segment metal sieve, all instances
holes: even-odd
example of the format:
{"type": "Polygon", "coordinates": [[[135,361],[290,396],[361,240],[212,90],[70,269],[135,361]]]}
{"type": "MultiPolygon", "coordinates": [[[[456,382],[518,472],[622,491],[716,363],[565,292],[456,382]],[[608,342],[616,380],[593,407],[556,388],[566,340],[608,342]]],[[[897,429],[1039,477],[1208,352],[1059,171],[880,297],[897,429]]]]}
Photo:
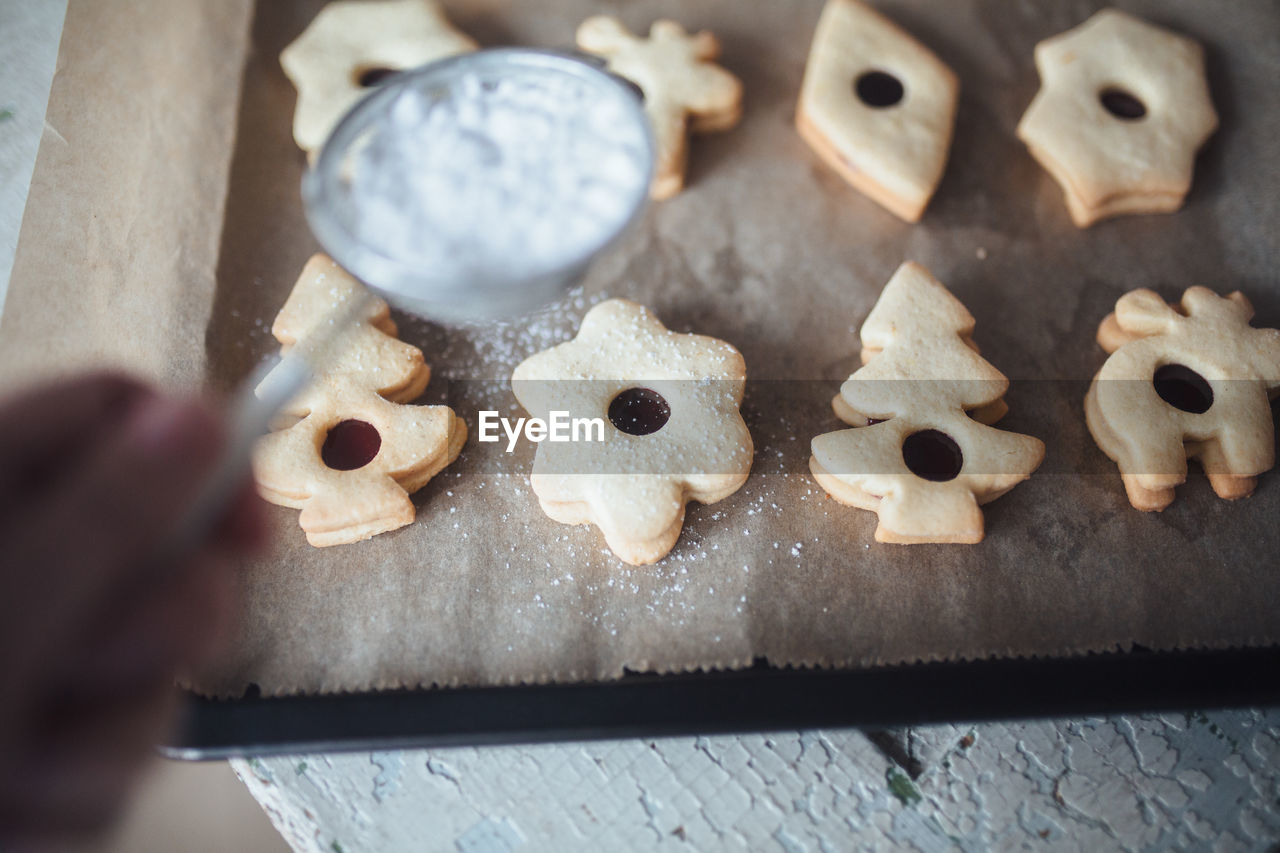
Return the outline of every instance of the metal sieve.
{"type": "MultiPolygon", "coordinates": [[[[403,310],[445,323],[484,320],[524,313],[558,299],[582,278],[592,260],[617,240],[644,209],[653,168],[654,150],[652,134],[636,88],[588,61],[564,53],[524,48],[497,48],[459,55],[390,78],[344,116],[303,178],[302,193],[306,217],[322,248],[351,274],[403,310]],[[587,87],[634,124],[635,137],[642,140],[645,178],[621,201],[629,212],[612,231],[603,231],[597,244],[581,247],[554,268],[531,271],[515,257],[499,271],[480,277],[447,277],[418,260],[394,256],[360,237],[350,198],[354,155],[391,125],[391,109],[401,95],[410,89],[433,99],[454,97],[468,78],[487,86],[518,78],[522,80],[568,81],[587,87]]],[[[566,110],[581,109],[585,116],[590,104],[566,104],[566,110]]]]}

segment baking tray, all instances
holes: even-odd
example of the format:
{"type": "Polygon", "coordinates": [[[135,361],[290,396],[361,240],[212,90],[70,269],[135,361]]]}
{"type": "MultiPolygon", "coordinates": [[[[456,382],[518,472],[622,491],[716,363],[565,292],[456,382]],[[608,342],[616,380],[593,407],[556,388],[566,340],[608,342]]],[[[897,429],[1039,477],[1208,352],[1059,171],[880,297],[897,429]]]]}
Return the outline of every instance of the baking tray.
{"type": "MultiPolygon", "coordinates": [[[[245,681],[261,682],[263,698],[189,701],[187,725],[173,746],[207,753],[599,737],[1053,715],[1274,701],[1274,685],[1258,684],[1276,663],[1224,651],[1080,654],[1089,649],[1263,646],[1274,638],[1274,582],[1238,583],[1262,570],[1280,532],[1263,524],[1280,497],[1270,476],[1248,503],[1227,509],[1196,481],[1166,514],[1142,516],[1117,500],[1118,476],[1084,433],[1080,405],[1087,379],[1102,361],[1092,331],[1120,293],[1145,283],[1168,295],[1226,274],[1253,297],[1263,326],[1280,317],[1280,289],[1259,263],[1278,246],[1258,225],[1275,219],[1266,206],[1247,224],[1230,208],[1258,201],[1237,166],[1249,159],[1244,146],[1269,134],[1268,113],[1239,109],[1239,94],[1262,78],[1258,64],[1224,52],[1250,16],[1228,26],[1184,3],[1169,9],[1134,0],[1130,10],[1205,39],[1224,128],[1200,159],[1189,208],[1172,217],[1134,217],[1081,233],[1065,223],[1060,192],[1009,133],[1039,84],[1029,64],[1034,41],[1089,17],[1097,2],[1023,11],[1014,23],[992,14],[992,4],[970,3],[963,29],[994,43],[948,38],[936,5],[913,1],[880,4],[945,54],[965,81],[952,164],[924,223],[909,229],[869,206],[805,153],[791,122],[818,1],[795,4],[795,19],[768,39],[721,2],[690,9],[650,0],[622,12],[633,28],[667,13],[721,33],[727,65],[742,73],[750,97],[743,123],[734,133],[696,140],[688,191],[651,214],[586,287],[644,301],[673,327],[721,336],[742,348],[752,374],[744,410],[758,447],[756,490],[769,473],[802,473],[773,486],[778,504],[796,509],[807,496],[801,437],[835,428],[828,402],[853,363],[854,331],[897,262],[913,257],[931,266],[979,318],[978,340],[993,362],[1014,374],[1007,429],[1055,439],[1042,471],[989,511],[991,537],[984,547],[851,556],[872,522],[848,509],[836,526],[815,507],[772,522],[768,539],[804,542],[804,564],[793,571],[753,572],[746,599],[780,601],[746,619],[750,639],[722,652],[713,618],[724,596],[688,598],[700,616],[680,628],[682,655],[649,648],[600,660],[506,665],[502,650],[532,638],[573,643],[561,617],[516,623],[525,583],[542,594],[547,614],[595,613],[538,573],[498,572],[510,595],[450,629],[476,642],[450,666],[392,666],[396,642],[373,647],[346,613],[374,613],[393,625],[401,610],[360,593],[397,579],[378,569],[393,548],[452,547],[445,562],[476,567],[491,556],[479,543],[440,542],[427,535],[456,525],[445,510],[494,517],[508,508],[448,483],[428,489],[414,529],[350,555],[360,570],[344,573],[306,547],[280,547],[254,588],[256,643],[247,641],[233,660],[252,663],[243,679],[209,680],[204,693],[239,695],[245,681]],[[557,685],[342,692],[419,681],[444,684],[554,681],[557,685]],[[1253,252],[1236,254],[1196,236],[1233,221],[1253,252]],[[830,664],[828,669],[711,672],[767,655],[770,661],[830,664]],[[333,671],[288,656],[304,637],[321,637],[333,671]],[[692,675],[613,675],[635,660],[661,671],[700,667],[692,675]],[[823,617],[803,607],[805,585],[840,605],[823,617]],[[893,631],[848,616],[894,608],[893,631]],[[751,254],[767,238],[803,250],[751,254]],[[811,613],[816,642],[804,642],[797,613],[811,613]],[[369,670],[339,672],[338,662],[369,660],[369,670]],[[295,598],[272,600],[271,589],[294,590],[295,598]],[[489,637],[487,617],[510,631],[489,637]],[[679,240],[702,228],[697,246],[679,240]]],[[[232,388],[257,357],[276,346],[260,334],[312,243],[296,208],[297,157],[281,120],[294,98],[274,58],[310,17],[318,0],[256,9],[231,172],[216,296],[206,338],[212,382],[232,388]]],[[[539,5],[448,3],[453,20],[484,44],[555,45],[598,2],[560,0],[539,5]]],[[[458,412],[489,408],[490,365],[440,331],[404,318],[405,339],[423,347],[458,412]]],[[[572,536],[579,548],[541,554],[582,581],[591,571],[580,559],[597,534],[554,528],[517,503],[514,540],[572,536]]],[[[750,496],[702,512],[729,512],[723,525],[690,525],[709,551],[749,523],[750,496]]],[[[423,571],[415,582],[446,598],[486,584],[465,571],[423,571]]],[[[403,641],[419,660],[444,658],[447,638],[419,630],[403,641]]],[[[470,445],[452,472],[462,486],[497,465],[470,445]]],[[[432,610],[413,613],[414,625],[432,624],[432,610]]]]}
{"type": "MultiPolygon", "coordinates": [[[[804,410],[827,420],[818,431],[792,423],[801,437],[836,428],[828,402],[856,362],[856,329],[895,266],[908,257],[928,264],[975,313],[984,354],[1014,375],[1009,429],[1056,438],[1043,470],[990,509],[991,534],[983,547],[900,551],[901,572],[871,572],[880,555],[854,558],[844,545],[868,543],[874,519],[850,509],[840,517],[861,532],[806,544],[804,566],[761,579],[753,597],[772,603],[735,649],[688,675],[617,675],[628,659],[602,656],[598,670],[500,668],[502,648],[474,649],[484,668],[393,672],[382,684],[585,679],[591,683],[345,693],[221,701],[184,697],[185,722],[164,749],[185,757],[330,749],[924,722],[1276,703],[1277,633],[1280,472],[1270,473],[1246,505],[1216,501],[1200,476],[1165,514],[1140,514],[1127,507],[1118,479],[1084,432],[1079,389],[1101,362],[1092,331],[1123,290],[1147,284],[1172,297],[1192,283],[1239,287],[1254,297],[1260,325],[1280,325],[1275,165],[1280,113],[1257,106],[1273,68],[1274,6],[1239,3],[1229,15],[1196,3],[1123,0],[1124,8],[1204,38],[1223,128],[1202,155],[1187,209],[1172,217],[1131,217],[1078,234],[1066,221],[1059,192],[1010,132],[1038,85],[1029,67],[1033,42],[1084,20],[1102,0],[1029,5],[961,2],[945,17],[930,0],[882,0],[877,4],[940,51],[965,81],[951,166],[925,222],[909,229],[857,196],[807,153],[792,127],[795,97],[820,1],[754,7],[784,20],[766,36],[728,0],[679,7],[674,0],[638,0],[620,11],[633,27],[666,13],[721,31],[728,65],[745,75],[750,99],[742,129],[695,143],[688,192],[655,211],[653,246],[643,233],[595,283],[636,279],[640,290],[614,287],[610,294],[646,300],[673,327],[718,335],[746,349],[753,377],[813,398],[804,410]],[[678,240],[717,210],[763,210],[770,218],[691,253],[678,240]],[[846,610],[813,620],[797,619],[791,590],[808,582],[846,610]],[[843,618],[854,601],[900,609],[906,627],[893,637],[878,624],[843,618]],[[776,661],[830,662],[832,668],[704,672],[766,655],[776,661]],[[791,628],[810,625],[827,632],[825,654],[794,643],[791,628]],[[1090,474],[1102,485],[1061,497],[1061,474],[1090,474]],[[776,316],[807,293],[817,307],[785,328],[776,316]],[[1066,408],[1034,405],[1037,392],[1062,385],[1066,408]],[[738,273],[743,249],[775,246],[746,259],[760,268],[750,282],[738,273]],[[824,243],[821,252],[778,236],[793,230],[824,243]],[[773,191],[789,186],[806,197],[790,206],[773,191]],[[1187,651],[1081,653],[1134,646],[1187,651]],[[1118,608],[1124,630],[1111,630],[1102,616],[1118,608]],[[1096,545],[1110,534],[1116,547],[1100,559],[1096,545]],[[944,657],[975,662],[896,664],[944,657]],[[990,630],[1005,615],[1020,624],[990,630]]],[[[302,163],[285,120],[294,96],[275,58],[322,0],[293,4],[172,0],[190,19],[148,14],[145,3],[72,6],[50,108],[51,134],[42,147],[0,342],[14,375],[51,360],[62,367],[106,356],[184,387],[233,388],[262,354],[277,349],[265,330],[312,245],[296,197],[302,163]],[[249,64],[188,61],[188,55],[242,57],[247,28],[249,64]],[[138,121],[139,112],[161,116],[172,136],[145,132],[161,122],[138,121]],[[104,45],[129,45],[106,64],[104,45]],[[131,92],[123,105],[103,92],[131,92]]],[[[544,6],[599,10],[596,0],[477,3],[450,2],[454,21],[484,44],[564,45],[579,14],[550,18],[544,6]]],[[[300,576],[316,607],[352,579],[335,571],[308,573],[306,552],[275,563],[300,576]]],[[[306,620],[257,621],[281,629],[280,643],[249,649],[268,667],[294,647],[314,648],[306,620]]],[[[429,486],[416,524],[402,538],[424,537],[448,510],[443,482],[429,486]]],[[[282,692],[359,689],[379,681],[331,680],[299,666],[295,684],[276,679],[282,692]]],[[[412,327],[442,379],[451,378],[441,334],[412,327]]],[[[522,504],[530,528],[595,544],[596,532],[559,528],[522,504]]],[[[321,653],[334,657],[367,647],[356,620],[321,653]]],[[[240,696],[247,680],[273,692],[268,671],[216,682],[214,694],[240,696]]],[[[705,620],[681,629],[682,651],[719,630],[705,620]]],[[[365,546],[374,567],[392,539],[365,546]]],[[[748,509],[746,496],[703,513],[748,509]]],[[[412,648],[420,658],[439,650],[425,639],[412,648]]],[[[297,540],[294,513],[277,513],[297,540]]],[[[689,664],[675,655],[654,668],[689,664]]]]}
{"type": "Polygon", "coordinates": [[[1280,646],[1240,649],[1154,652],[1143,649],[1052,659],[1000,659],[908,665],[857,670],[803,670],[769,667],[763,660],[747,670],[669,675],[634,673],[609,683],[393,691],[271,698],[249,696],[236,700],[216,700],[185,693],[179,728],[159,749],[171,759],[204,760],[255,755],[712,734],[820,727],[879,727],[1151,711],[1172,711],[1280,704],[1280,646]]]}
{"type": "MultiPolygon", "coordinates": [[[[1267,7],[1242,6],[1238,15],[1207,14],[1201,4],[1129,2],[1124,7],[1204,40],[1223,124],[1199,161],[1188,206],[1175,216],[1127,217],[1081,233],[1067,221],[1060,191],[1011,133],[1039,85],[1030,62],[1035,42],[1088,18],[1099,0],[1021,8],[971,0],[945,16],[929,0],[882,0],[880,6],[941,51],[965,82],[951,165],[923,223],[907,227],[853,192],[811,155],[794,130],[795,101],[821,1],[774,4],[716,0],[687,7],[670,0],[644,0],[619,11],[634,30],[665,14],[721,34],[725,64],[743,76],[748,98],[739,128],[694,140],[687,191],[649,210],[635,232],[597,265],[573,303],[503,332],[449,330],[401,316],[403,339],[422,348],[433,368],[431,398],[472,419],[478,410],[514,408],[507,379],[519,359],[571,336],[590,299],[620,295],[647,304],[670,328],[718,336],[741,349],[750,373],[743,411],[758,451],[752,477],[738,493],[712,507],[693,506],[682,542],[664,564],[634,571],[601,556],[597,531],[554,524],[535,509],[522,483],[533,455],[487,453],[476,443],[419,494],[416,524],[340,553],[310,549],[297,531],[296,510],[271,511],[278,538],[244,573],[244,628],[227,654],[192,683],[204,695],[238,696],[251,681],[267,696],[414,687],[613,680],[629,668],[662,672],[735,668],[764,656],[773,663],[855,668],[949,659],[1068,655],[1140,645],[1161,650],[1266,645],[1280,635],[1280,577],[1265,568],[1280,546],[1280,478],[1267,476],[1246,504],[1218,501],[1197,475],[1166,513],[1140,514],[1127,505],[1116,473],[1085,431],[1080,400],[1104,356],[1093,340],[1098,323],[1126,290],[1148,285],[1173,298],[1188,284],[1237,285],[1254,300],[1262,327],[1280,324],[1278,211],[1256,176],[1270,161],[1280,113],[1247,108],[1246,91],[1260,91],[1267,67],[1262,49],[1222,50],[1280,21],[1267,7]],[[895,549],[871,543],[872,514],[832,505],[807,475],[807,438],[839,427],[829,399],[857,364],[857,329],[893,270],[906,258],[928,265],[973,312],[984,357],[1012,376],[1006,429],[1052,440],[1037,475],[987,510],[989,536],[980,546],[895,549]]],[[[286,120],[296,98],[275,57],[307,23],[321,0],[255,4],[205,343],[206,380],[214,389],[233,390],[261,357],[279,349],[266,330],[314,244],[297,202],[302,165],[286,120]]],[[[446,4],[455,23],[486,45],[563,43],[599,0],[488,4],[460,0],[446,4]]]]}

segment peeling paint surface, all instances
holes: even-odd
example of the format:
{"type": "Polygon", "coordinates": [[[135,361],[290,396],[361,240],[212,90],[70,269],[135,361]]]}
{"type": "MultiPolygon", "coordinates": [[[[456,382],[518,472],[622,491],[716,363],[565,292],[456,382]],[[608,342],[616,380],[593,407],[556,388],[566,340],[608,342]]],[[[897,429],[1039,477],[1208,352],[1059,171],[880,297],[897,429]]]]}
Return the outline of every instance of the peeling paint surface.
{"type": "Polygon", "coordinates": [[[652,849],[725,850],[746,849],[798,853],[856,850],[978,851],[993,850],[1110,851],[1274,851],[1280,843],[1280,710],[1248,710],[957,726],[945,725],[873,732],[829,730],[756,735],[300,756],[233,761],[237,772],[296,851],[456,851],[482,853],[652,849]]]}

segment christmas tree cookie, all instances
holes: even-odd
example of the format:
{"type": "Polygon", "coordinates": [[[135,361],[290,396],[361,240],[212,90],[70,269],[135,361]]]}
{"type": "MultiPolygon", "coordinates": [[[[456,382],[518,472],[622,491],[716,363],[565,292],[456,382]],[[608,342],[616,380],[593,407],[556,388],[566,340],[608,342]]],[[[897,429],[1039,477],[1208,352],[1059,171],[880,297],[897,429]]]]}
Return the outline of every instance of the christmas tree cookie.
{"type": "Polygon", "coordinates": [[[1006,411],[1002,400],[1009,380],[980,356],[972,342],[975,320],[960,302],[921,265],[907,262],[895,273],[861,329],[864,365],[843,384],[835,408],[844,420],[863,425],[818,436],[812,440],[810,468],[819,484],[839,502],[878,513],[877,541],[891,543],[977,543],[984,537],[984,520],[980,505],[999,497],[1030,476],[1043,459],[1044,446],[1037,438],[995,429],[990,423],[1006,411]]]}
{"type": "MultiPolygon", "coordinates": [[[[410,496],[456,458],[466,440],[466,425],[449,407],[404,405],[422,394],[431,375],[420,350],[395,338],[397,330],[385,301],[371,298],[361,320],[334,345],[343,354],[284,408],[278,429],[260,440],[253,455],[253,472],[261,495],[277,505],[301,509],[300,524],[313,547],[353,543],[410,524],[416,515],[410,496]]],[[[310,259],[271,329],[285,350],[297,344],[320,325],[334,321],[354,299],[367,299],[362,287],[327,256],[319,254],[310,259]]]]}

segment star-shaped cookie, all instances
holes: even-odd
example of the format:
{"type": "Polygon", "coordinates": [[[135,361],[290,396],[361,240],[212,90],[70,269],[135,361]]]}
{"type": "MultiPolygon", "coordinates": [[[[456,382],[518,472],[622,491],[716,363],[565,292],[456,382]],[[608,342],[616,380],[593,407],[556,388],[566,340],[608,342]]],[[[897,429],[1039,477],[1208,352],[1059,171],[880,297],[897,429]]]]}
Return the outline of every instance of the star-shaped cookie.
{"type": "Polygon", "coordinates": [[[295,142],[311,155],[322,146],[341,117],[376,85],[397,72],[420,66],[445,57],[477,49],[475,42],[452,27],[434,0],[339,0],[325,6],[304,32],[281,52],[280,63],[298,92],[293,129],[295,142]]]}
{"type": "Polygon", "coordinates": [[[721,50],[715,35],[705,30],[690,36],[677,21],[659,20],[652,24],[648,39],[631,34],[615,17],[597,16],[585,20],[578,28],[576,38],[579,48],[606,58],[609,70],[635,83],[643,91],[644,103],[655,136],[656,162],[651,194],[654,199],[666,199],[678,193],[684,184],[689,132],[703,133],[726,130],[737,124],[741,117],[742,85],[738,78],[714,62],[721,50]]]}
{"type": "Polygon", "coordinates": [[[735,347],[714,338],[668,331],[644,306],[616,298],[594,307],[585,317],[576,338],[528,358],[515,369],[511,382],[516,398],[532,416],[546,420],[557,410],[572,418],[603,418],[606,422],[603,441],[540,442],[531,475],[532,487],[546,515],[565,524],[597,524],[615,555],[634,565],[654,563],[668,553],[680,535],[688,500],[712,503],[731,495],[746,481],[753,457],[752,440],[739,411],[745,383],[745,362],[735,347]]]}
{"type": "Polygon", "coordinates": [[[1186,289],[1179,306],[1170,306],[1153,291],[1141,289],[1125,294],[1098,329],[1097,341],[1110,356],[1094,378],[1085,400],[1086,423],[1097,444],[1119,467],[1131,505],[1145,511],[1161,511],[1173,501],[1176,486],[1187,480],[1187,459],[1199,459],[1216,493],[1224,499],[1244,498],[1253,492],[1257,476],[1274,466],[1274,428],[1269,400],[1280,392],[1280,330],[1250,327],[1253,307],[1239,291],[1222,298],[1203,286],[1186,289]]]}
{"type": "Polygon", "coordinates": [[[1032,154],[1062,187],[1073,222],[1081,229],[1105,218],[1126,214],[1170,212],[1180,209],[1191,185],[1196,153],[1219,124],[1206,79],[1203,51],[1199,43],[1114,9],[1104,9],[1076,28],[1037,44],[1034,58],[1043,84],[1016,129],[1032,154]]]}

